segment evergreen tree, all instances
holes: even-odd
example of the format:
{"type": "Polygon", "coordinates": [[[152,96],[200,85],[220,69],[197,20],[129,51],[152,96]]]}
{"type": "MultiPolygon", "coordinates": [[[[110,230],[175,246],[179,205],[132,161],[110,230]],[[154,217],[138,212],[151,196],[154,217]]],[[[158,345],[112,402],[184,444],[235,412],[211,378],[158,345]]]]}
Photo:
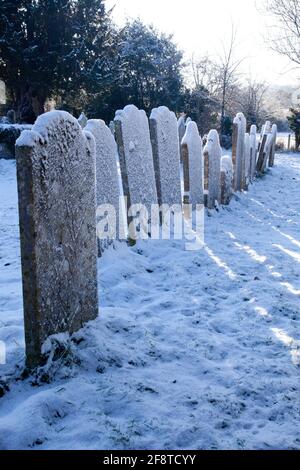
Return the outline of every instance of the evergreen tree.
{"type": "Polygon", "coordinates": [[[296,146],[296,150],[298,150],[300,146],[300,109],[296,109],[292,108],[290,110],[290,115],[288,116],[288,120],[290,128],[295,134],[296,146]]]}
{"type": "Polygon", "coordinates": [[[112,29],[109,16],[105,11],[104,0],[0,0],[0,76],[5,82],[20,120],[33,122],[38,114],[43,112],[46,99],[58,95],[64,99],[69,96],[86,92],[100,86],[104,86],[112,78],[112,29]]]}
{"type": "Polygon", "coordinates": [[[164,105],[175,111],[178,109],[182,95],[183,82],[182,73],[182,55],[173,42],[171,37],[158,33],[153,27],[145,25],[138,19],[124,26],[118,37],[118,53],[116,57],[114,84],[110,91],[109,96],[104,96],[101,92],[96,96],[89,109],[90,113],[97,115],[107,120],[112,119],[115,110],[123,107],[128,104],[133,104],[149,113],[151,109],[160,105],[164,105]]]}

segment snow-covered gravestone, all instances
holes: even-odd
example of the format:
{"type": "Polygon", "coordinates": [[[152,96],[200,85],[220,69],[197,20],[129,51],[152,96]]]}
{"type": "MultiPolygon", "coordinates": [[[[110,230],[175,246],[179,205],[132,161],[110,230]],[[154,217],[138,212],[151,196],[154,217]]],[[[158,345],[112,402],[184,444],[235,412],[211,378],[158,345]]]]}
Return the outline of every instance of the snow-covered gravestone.
{"type": "Polygon", "coordinates": [[[184,186],[184,193],[189,195],[188,199],[189,205],[190,203],[195,210],[197,205],[202,205],[204,202],[204,188],[203,165],[202,140],[199,134],[198,128],[195,122],[190,121],[186,127],[186,131],[181,143],[183,162],[184,186]]]}
{"type": "Polygon", "coordinates": [[[234,171],[234,189],[240,192],[243,188],[244,174],[244,150],[246,127],[246,120],[243,113],[238,113],[235,118],[233,122],[233,138],[232,151],[232,159],[234,171]]]}
{"type": "Polygon", "coordinates": [[[244,190],[248,190],[249,185],[250,181],[250,174],[251,168],[250,170],[251,160],[251,153],[250,140],[250,136],[247,132],[245,135],[244,150],[244,175],[243,188],[244,190]]]}
{"type": "Polygon", "coordinates": [[[183,158],[182,155],[182,148],[181,146],[182,140],[185,134],[186,130],[185,115],[181,115],[178,120],[177,123],[178,133],[179,143],[180,159],[181,163],[183,158]]]}
{"type": "Polygon", "coordinates": [[[274,166],[275,156],[276,147],[277,135],[277,125],[275,124],[273,124],[271,132],[272,134],[272,145],[269,158],[269,167],[273,167],[274,166]]]}
{"type": "Polygon", "coordinates": [[[38,118],[31,131],[23,131],[16,144],[22,270],[26,352],[26,363],[30,368],[41,364],[44,341],[51,335],[64,332],[73,333],[82,327],[85,322],[96,318],[98,311],[97,286],[97,257],[95,205],[96,197],[94,140],[91,134],[85,136],[77,120],[64,111],[53,111],[43,115],[38,118]]]}
{"type": "Polygon", "coordinates": [[[257,147],[257,129],[256,125],[252,125],[250,131],[250,180],[252,183],[255,177],[256,167],[257,147]]]}
{"type": "Polygon", "coordinates": [[[221,163],[222,151],[220,145],[218,132],[215,130],[211,130],[207,137],[207,142],[205,146],[203,151],[204,159],[204,172],[206,184],[205,183],[205,188],[207,191],[207,207],[211,209],[215,208],[216,202],[221,204],[221,163]]]}
{"type": "Polygon", "coordinates": [[[268,135],[270,134],[271,130],[271,125],[270,121],[266,121],[266,123],[262,126],[261,135],[261,140],[260,142],[258,155],[256,167],[258,173],[263,173],[266,165],[266,146],[268,139],[268,135]]]}
{"type": "Polygon", "coordinates": [[[123,228],[122,214],[119,213],[120,190],[117,162],[117,146],[111,131],[102,120],[89,120],[84,130],[89,132],[94,136],[96,147],[95,156],[96,154],[96,172],[97,200],[97,228],[99,255],[114,239],[120,239],[120,235],[119,231],[120,225],[120,219],[123,228]]]}
{"type": "Polygon", "coordinates": [[[233,191],[233,169],[232,160],[230,156],[224,155],[226,156],[222,156],[221,161],[221,202],[224,206],[229,204],[232,197],[233,191]]]}
{"type": "Polygon", "coordinates": [[[166,107],[163,106],[152,110],[150,117],[150,131],[153,154],[158,200],[160,206],[164,204],[171,206],[182,204],[181,187],[180,166],[179,143],[177,125],[177,120],[175,114],[166,107]]]}
{"type": "MultiPolygon", "coordinates": [[[[115,135],[118,147],[119,153],[121,174],[123,183],[124,195],[127,201],[127,219],[129,230],[129,239],[135,240],[138,235],[133,223],[134,216],[140,213],[141,226],[140,233],[148,231],[151,220],[151,213],[152,205],[158,205],[152,150],[150,138],[150,133],[148,119],[144,110],[139,110],[133,105],[128,105],[122,110],[117,111],[115,117],[115,135]]],[[[154,224],[158,221],[152,221],[154,224]]]]}

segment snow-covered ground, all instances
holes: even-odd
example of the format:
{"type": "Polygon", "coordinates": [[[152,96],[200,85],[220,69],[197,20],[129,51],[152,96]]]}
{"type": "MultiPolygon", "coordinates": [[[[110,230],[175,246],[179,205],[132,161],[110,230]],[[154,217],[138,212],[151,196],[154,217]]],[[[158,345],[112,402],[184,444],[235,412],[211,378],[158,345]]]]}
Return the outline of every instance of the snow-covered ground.
{"type": "Polygon", "coordinates": [[[0,373],[11,389],[0,400],[0,448],[5,449],[156,449],[283,449],[300,448],[300,264],[300,156],[292,155],[278,155],[277,166],[251,187],[248,193],[236,196],[229,207],[206,215],[206,248],[198,252],[186,252],[182,242],[166,241],[146,241],[131,249],[124,244],[115,249],[108,250],[99,262],[100,316],[71,339],[61,337],[59,353],[37,377],[15,380],[21,375],[24,358],[21,281],[15,167],[15,162],[0,160],[0,339],[7,343],[7,366],[0,366],[0,373]]]}

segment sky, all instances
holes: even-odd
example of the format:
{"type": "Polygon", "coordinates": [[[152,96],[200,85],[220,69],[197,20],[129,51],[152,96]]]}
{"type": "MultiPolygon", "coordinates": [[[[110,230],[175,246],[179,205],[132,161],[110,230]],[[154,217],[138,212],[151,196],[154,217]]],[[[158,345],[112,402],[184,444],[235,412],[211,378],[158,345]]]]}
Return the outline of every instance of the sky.
{"type": "Polygon", "coordinates": [[[260,12],[263,2],[262,0],[153,0],[106,0],[107,7],[115,6],[113,16],[116,23],[122,25],[127,19],[139,17],[145,22],[153,24],[160,31],[173,34],[175,42],[185,54],[185,58],[189,59],[192,55],[200,56],[207,53],[212,57],[221,52],[222,42],[229,40],[233,23],[237,31],[237,43],[236,54],[237,58],[245,58],[241,67],[241,73],[245,78],[249,76],[255,79],[276,85],[300,85],[300,75],[299,80],[291,62],[270,50],[266,43],[267,30],[266,24],[269,19],[260,12]]]}

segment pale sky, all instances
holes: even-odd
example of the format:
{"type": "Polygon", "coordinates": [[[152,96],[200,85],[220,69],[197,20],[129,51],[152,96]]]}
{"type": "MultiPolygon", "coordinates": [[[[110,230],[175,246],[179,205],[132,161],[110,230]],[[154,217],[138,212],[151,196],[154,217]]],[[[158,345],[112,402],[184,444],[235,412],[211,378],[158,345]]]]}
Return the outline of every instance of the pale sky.
{"type": "Polygon", "coordinates": [[[207,53],[215,56],[221,48],[221,41],[230,37],[232,22],[238,29],[237,52],[237,57],[246,57],[241,69],[242,74],[272,84],[284,85],[300,83],[300,76],[292,69],[293,65],[286,59],[269,50],[263,37],[267,18],[258,12],[257,8],[262,4],[263,0],[134,0],[106,0],[107,7],[115,6],[113,16],[117,24],[123,24],[127,18],[133,18],[140,17],[144,22],[153,24],[160,31],[173,34],[175,42],[184,53],[186,58],[190,58],[192,54],[199,55],[207,53]]]}

